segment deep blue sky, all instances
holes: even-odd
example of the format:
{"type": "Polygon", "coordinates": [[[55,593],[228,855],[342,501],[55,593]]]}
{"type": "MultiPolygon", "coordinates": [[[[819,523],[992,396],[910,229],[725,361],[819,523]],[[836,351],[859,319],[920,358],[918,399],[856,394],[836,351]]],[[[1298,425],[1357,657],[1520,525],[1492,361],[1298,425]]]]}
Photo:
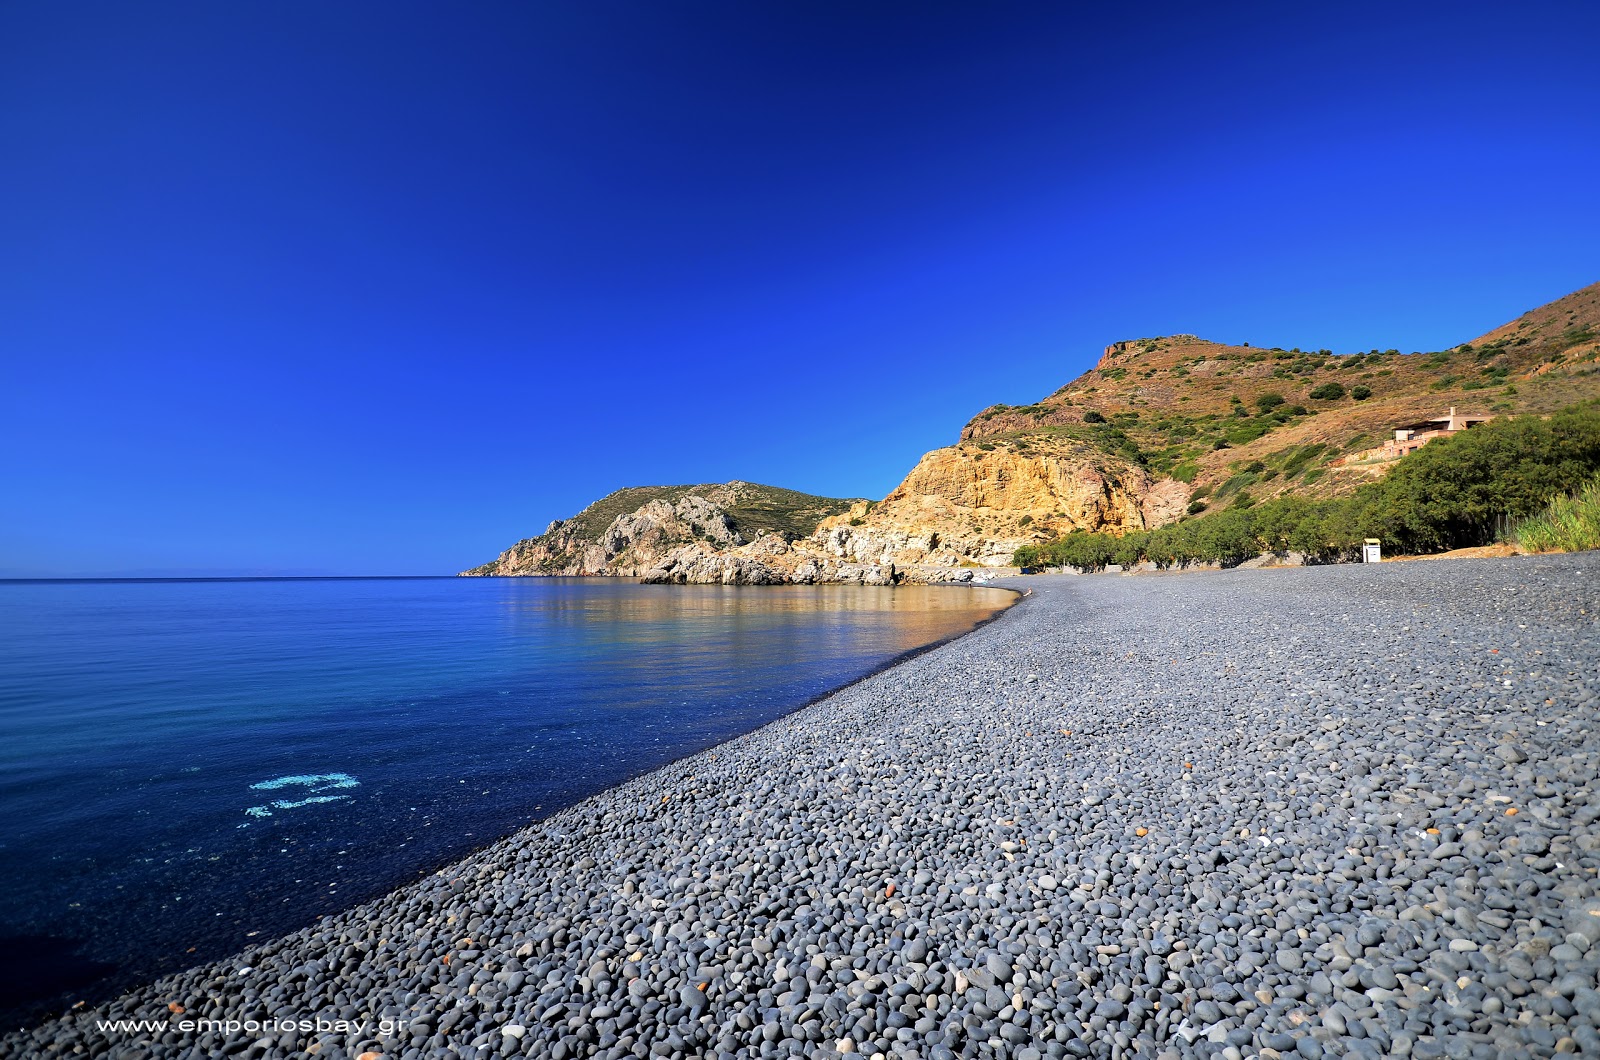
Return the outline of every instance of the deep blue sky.
{"type": "Polygon", "coordinates": [[[1600,76],[1594,62],[1600,4],[1134,5],[655,3],[31,3],[0,6],[0,576],[144,573],[446,573],[477,563],[619,485],[747,479],[828,494],[878,496],[985,404],[1034,401],[1089,367],[1108,341],[1178,331],[1261,345],[1425,349],[1454,344],[1600,277],[1600,76]]]}

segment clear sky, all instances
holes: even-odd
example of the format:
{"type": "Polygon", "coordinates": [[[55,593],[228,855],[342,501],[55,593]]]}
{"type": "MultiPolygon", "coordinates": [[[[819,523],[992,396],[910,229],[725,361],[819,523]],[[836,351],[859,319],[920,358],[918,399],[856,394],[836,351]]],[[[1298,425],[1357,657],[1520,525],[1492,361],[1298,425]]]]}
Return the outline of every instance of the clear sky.
{"type": "Polygon", "coordinates": [[[746,479],[826,494],[878,497],[986,404],[1031,402],[1075,377],[1113,340],[1179,331],[1258,345],[1425,350],[1455,344],[1600,277],[1600,4],[1570,3],[1112,4],[539,3],[17,2],[0,5],[0,576],[251,573],[453,573],[622,485],[746,479]]]}

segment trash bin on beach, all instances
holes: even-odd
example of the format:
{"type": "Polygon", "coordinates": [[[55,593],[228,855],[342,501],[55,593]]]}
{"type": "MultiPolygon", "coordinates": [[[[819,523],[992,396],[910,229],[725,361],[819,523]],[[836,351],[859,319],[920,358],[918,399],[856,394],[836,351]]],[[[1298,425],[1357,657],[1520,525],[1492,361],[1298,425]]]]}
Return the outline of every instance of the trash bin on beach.
{"type": "Polygon", "coordinates": [[[1364,540],[1363,553],[1363,563],[1374,563],[1381,562],[1381,539],[1369,538],[1364,540]]]}

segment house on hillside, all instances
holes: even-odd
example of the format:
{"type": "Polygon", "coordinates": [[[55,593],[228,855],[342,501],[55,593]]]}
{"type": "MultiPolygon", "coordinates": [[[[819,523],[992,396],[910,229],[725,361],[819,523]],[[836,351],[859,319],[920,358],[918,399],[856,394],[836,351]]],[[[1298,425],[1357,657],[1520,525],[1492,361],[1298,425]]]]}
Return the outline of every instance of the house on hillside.
{"type": "Polygon", "coordinates": [[[1335,461],[1336,466],[1378,463],[1399,459],[1435,439],[1466,430],[1492,420],[1494,416],[1458,414],[1457,407],[1451,406],[1446,415],[1418,422],[1396,426],[1393,430],[1393,437],[1380,446],[1357,452],[1335,461]]]}

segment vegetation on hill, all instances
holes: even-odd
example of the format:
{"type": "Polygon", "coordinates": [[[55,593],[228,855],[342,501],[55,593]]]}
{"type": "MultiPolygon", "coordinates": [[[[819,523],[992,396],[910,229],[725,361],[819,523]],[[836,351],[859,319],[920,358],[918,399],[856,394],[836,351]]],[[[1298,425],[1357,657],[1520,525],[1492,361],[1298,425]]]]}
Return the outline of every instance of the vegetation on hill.
{"type": "MultiPolygon", "coordinates": [[[[1016,551],[1018,566],[1069,566],[1090,570],[1149,561],[1163,567],[1201,561],[1233,565],[1267,551],[1293,550],[1323,561],[1353,556],[1367,537],[1380,538],[1388,551],[1426,553],[1489,543],[1511,520],[1536,514],[1556,497],[1579,489],[1600,471],[1600,401],[1589,401],[1544,418],[1530,416],[1506,418],[1434,442],[1396,464],[1391,473],[1342,497],[1318,499],[1290,496],[1258,503],[1248,488],[1274,467],[1251,465],[1201,499],[1227,508],[1153,531],[1123,535],[1080,532],[1016,551]]],[[[1286,471],[1298,454],[1281,464],[1286,471]]]]}
{"type": "Polygon", "coordinates": [[[596,501],[559,525],[568,537],[594,541],[620,516],[633,513],[654,499],[675,503],[690,495],[703,497],[722,508],[739,532],[749,540],[765,532],[774,532],[791,539],[809,535],[823,519],[847,512],[857,500],[816,496],[792,490],[753,483],[734,482],[723,484],[630,487],[618,490],[596,501]]]}
{"type": "Polygon", "coordinates": [[[1338,458],[1380,442],[1397,425],[1440,415],[1453,404],[1466,414],[1548,414],[1578,399],[1600,395],[1600,283],[1534,310],[1473,342],[1438,351],[1406,353],[1391,349],[1337,355],[1329,351],[1227,345],[1183,335],[1112,344],[1095,368],[1032,406],[992,405],[967,424],[963,443],[1024,452],[1071,446],[1108,471],[1129,463],[1192,485],[1191,513],[1217,508],[1217,499],[1245,488],[1257,502],[1288,495],[1323,498],[1353,493],[1383,468],[1346,468],[1338,458]]]}
{"type": "Polygon", "coordinates": [[[858,499],[822,497],[770,486],[750,486],[724,508],[737,530],[750,540],[763,533],[772,532],[791,540],[809,536],[823,519],[847,513],[858,499]]]}

